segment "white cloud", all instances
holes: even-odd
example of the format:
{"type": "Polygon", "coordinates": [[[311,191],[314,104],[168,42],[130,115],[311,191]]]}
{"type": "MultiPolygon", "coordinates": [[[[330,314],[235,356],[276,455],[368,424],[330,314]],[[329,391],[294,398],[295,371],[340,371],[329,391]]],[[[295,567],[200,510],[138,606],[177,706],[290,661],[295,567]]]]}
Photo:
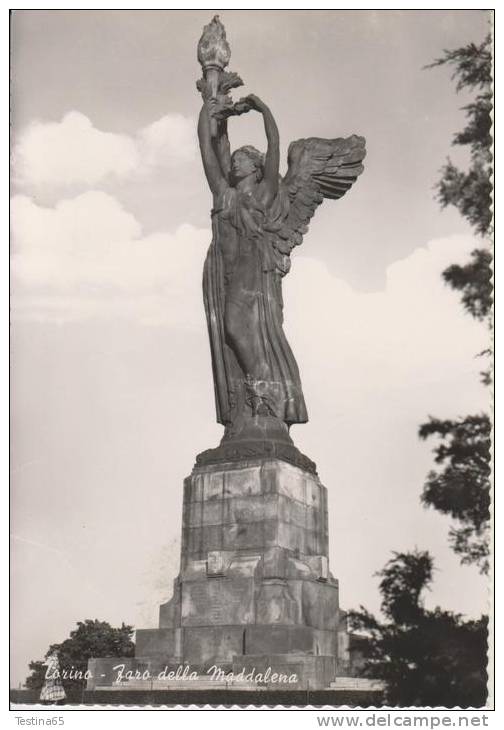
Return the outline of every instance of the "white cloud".
{"type": "Polygon", "coordinates": [[[65,321],[92,317],[107,318],[113,317],[130,318],[152,323],[168,323],[185,327],[203,326],[203,314],[200,305],[199,277],[211,232],[186,224],[180,226],[173,234],[161,232],[143,236],[139,222],[110,195],[100,191],[89,191],[72,199],[60,201],[54,208],[43,208],[25,196],[15,196],[12,201],[12,271],[14,279],[13,306],[15,316],[26,319],[65,321]]]}
{"type": "Polygon", "coordinates": [[[325,383],[324,393],[334,390],[334,402],[351,401],[357,394],[361,402],[372,389],[374,399],[379,388],[387,398],[402,388],[422,389],[464,375],[478,383],[478,372],[486,365],[474,356],[488,345],[488,333],[485,327],[463,311],[459,294],[443,282],[440,274],[450,263],[465,261],[477,243],[472,236],[457,235],[431,241],[388,267],[385,290],[377,292],[360,292],[333,276],[323,262],[300,256],[295,260],[291,273],[285,282],[285,306],[286,326],[294,351],[303,352],[303,380],[316,391],[320,391],[316,382],[309,383],[309,378],[325,383]]]}
{"type": "Polygon", "coordinates": [[[194,159],[196,150],[196,126],[194,121],[179,114],[174,114],[165,116],[144,128],[137,135],[139,151],[143,164],[149,166],[165,165],[169,166],[175,162],[194,159]]]}
{"type": "Polygon", "coordinates": [[[14,148],[13,161],[13,177],[19,185],[51,185],[55,186],[74,185],[93,186],[109,177],[124,178],[133,174],[144,173],[156,167],[170,166],[194,158],[196,148],[195,121],[178,114],[169,114],[140,130],[133,136],[101,131],[94,127],[90,119],[80,112],[72,111],[64,116],[61,122],[33,122],[22,132],[14,148]]]}
{"type": "MultiPolygon", "coordinates": [[[[15,196],[12,205],[13,254],[12,258],[14,318],[56,321],[115,318],[205,330],[200,277],[211,233],[185,223],[173,233],[159,232],[143,236],[139,222],[110,195],[103,192],[91,191],[60,202],[53,208],[43,208],[24,196],[15,196]]],[[[380,383],[415,384],[419,387],[439,378],[440,368],[460,370],[460,364],[477,374],[480,364],[473,355],[486,346],[486,329],[464,313],[457,293],[443,283],[440,274],[449,263],[464,260],[476,243],[472,237],[453,236],[429,242],[427,246],[388,266],[386,289],[379,292],[359,292],[331,274],[323,262],[294,253],[291,273],[284,281],[286,331],[302,367],[303,381],[313,374],[326,383],[348,384],[348,391],[380,387],[380,383]]]]}

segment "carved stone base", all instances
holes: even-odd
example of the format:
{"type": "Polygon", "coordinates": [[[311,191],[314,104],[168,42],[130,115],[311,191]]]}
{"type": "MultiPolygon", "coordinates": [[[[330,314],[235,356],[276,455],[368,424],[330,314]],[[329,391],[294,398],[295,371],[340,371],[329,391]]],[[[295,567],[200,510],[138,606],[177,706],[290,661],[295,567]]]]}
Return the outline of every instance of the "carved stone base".
{"type": "Polygon", "coordinates": [[[227,442],[222,442],[218,447],[206,450],[196,456],[196,467],[229,463],[241,463],[245,461],[260,458],[279,459],[300,468],[313,475],[317,475],[316,464],[301,452],[292,444],[264,439],[266,440],[231,440],[227,442]]]}
{"type": "MultiPolygon", "coordinates": [[[[184,483],[183,519],[180,574],[174,582],[173,598],[160,607],[159,628],[137,630],[135,665],[155,675],[167,668],[171,672],[184,665],[190,665],[190,670],[205,677],[214,665],[222,672],[249,671],[283,673],[292,664],[292,672],[299,675],[291,688],[324,688],[337,676],[339,618],[338,584],[328,568],[327,491],[312,470],[302,469],[280,458],[250,458],[220,464],[198,465],[184,483]]],[[[108,668],[103,681],[114,684],[108,668]]],[[[276,689],[274,681],[268,688],[276,689]]]]}
{"type": "Polygon", "coordinates": [[[236,413],[233,423],[229,423],[226,427],[223,437],[219,446],[205,451],[196,456],[196,467],[211,465],[218,465],[232,462],[244,464],[250,459],[280,459],[312,474],[316,475],[316,464],[296,448],[289,434],[289,427],[286,423],[271,415],[252,415],[246,408],[236,413]]]}

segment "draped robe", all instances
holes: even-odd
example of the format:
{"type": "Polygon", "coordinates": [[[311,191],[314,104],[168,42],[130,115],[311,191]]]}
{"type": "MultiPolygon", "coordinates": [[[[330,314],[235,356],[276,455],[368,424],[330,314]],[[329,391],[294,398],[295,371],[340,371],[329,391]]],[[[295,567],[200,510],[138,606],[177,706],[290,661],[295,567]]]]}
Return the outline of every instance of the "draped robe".
{"type": "Polygon", "coordinates": [[[290,268],[290,255],[281,252],[274,244],[275,234],[279,231],[288,212],[289,201],[287,193],[281,186],[275,200],[267,208],[251,194],[229,187],[218,197],[212,212],[212,240],[205,262],[203,278],[203,294],[211,349],[217,417],[217,421],[225,426],[232,423],[239,413],[247,409],[247,387],[266,404],[270,414],[288,424],[307,422],[308,418],[297,364],[283,330],[282,278],[290,268]],[[249,335],[250,345],[258,355],[262,373],[267,372],[267,376],[256,377],[255,373],[244,373],[226,331],[225,316],[227,297],[233,297],[239,312],[240,324],[249,335]],[[245,289],[248,302],[241,307],[237,297],[245,289]],[[246,375],[252,375],[252,380],[247,384],[246,375]]]}

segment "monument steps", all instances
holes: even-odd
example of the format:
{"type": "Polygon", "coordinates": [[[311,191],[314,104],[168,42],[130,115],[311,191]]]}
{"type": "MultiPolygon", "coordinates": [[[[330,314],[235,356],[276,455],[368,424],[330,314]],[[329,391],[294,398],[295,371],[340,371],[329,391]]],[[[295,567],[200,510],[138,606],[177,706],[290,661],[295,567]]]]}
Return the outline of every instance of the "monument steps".
{"type": "Polygon", "coordinates": [[[253,682],[248,682],[237,680],[215,679],[211,679],[206,675],[198,675],[197,679],[163,680],[130,680],[110,686],[96,686],[95,691],[113,691],[136,690],[158,691],[169,690],[230,690],[237,689],[247,691],[255,691],[264,690],[267,685],[253,682]]]}
{"type": "Polygon", "coordinates": [[[332,681],[328,689],[344,691],[353,691],[353,690],[369,692],[374,692],[383,691],[385,687],[385,683],[382,680],[359,677],[347,677],[341,676],[332,681]]]}

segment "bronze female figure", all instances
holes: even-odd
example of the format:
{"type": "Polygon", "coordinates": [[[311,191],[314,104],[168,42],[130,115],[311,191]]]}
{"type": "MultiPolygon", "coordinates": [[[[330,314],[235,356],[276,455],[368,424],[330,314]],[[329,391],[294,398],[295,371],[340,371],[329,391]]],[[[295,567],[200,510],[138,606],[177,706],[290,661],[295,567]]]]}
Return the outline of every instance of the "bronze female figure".
{"type": "Polygon", "coordinates": [[[238,76],[224,71],[222,58],[230,55],[223,28],[216,19],[204,30],[212,36],[204,49],[207,54],[202,60],[206,76],[197,83],[204,99],[197,127],[204,169],[213,197],[212,240],[205,264],[203,282],[204,297],[211,347],[217,418],[226,428],[223,441],[276,441],[292,443],[288,435],[289,425],[308,421],[298,367],[283,330],[282,278],[290,270],[290,254],[293,247],[301,243],[311,217],[324,198],[339,198],[349,189],[363,168],[361,162],[365,155],[364,138],[355,136],[329,140],[313,138],[299,140],[289,145],[288,172],[283,179],[279,174],[279,135],[276,123],[268,106],[253,94],[234,104],[228,94],[229,89],[242,83],[238,76]],[[262,114],[268,149],[264,155],[251,146],[242,147],[231,155],[227,129],[229,117],[252,111],[262,114]],[[220,67],[208,62],[208,52],[219,47],[220,67]]]}

